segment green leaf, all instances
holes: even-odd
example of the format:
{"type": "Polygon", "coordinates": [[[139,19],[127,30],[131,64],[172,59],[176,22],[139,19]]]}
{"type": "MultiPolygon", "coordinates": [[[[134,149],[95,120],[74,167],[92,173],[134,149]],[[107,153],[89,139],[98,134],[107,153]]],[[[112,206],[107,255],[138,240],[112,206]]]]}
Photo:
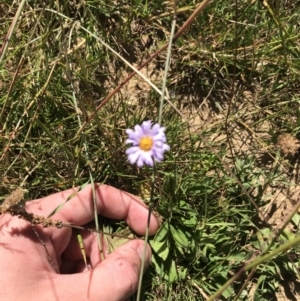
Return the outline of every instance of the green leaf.
{"type": "Polygon", "coordinates": [[[182,222],[184,226],[191,227],[195,227],[197,224],[197,219],[193,217],[191,217],[191,218],[187,220],[188,219],[182,219],[182,222]]]}
{"type": "Polygon", "coordinates": [[[166,223],[163,223],[157,232],[155,236],[154,241],[162,242],[166,240],[168,235],[169,231],[168,223],[164,222],[166,223]]]}
{"type": "Polygon", "coordinates": [[[176,261],[172,260],[169,265],[168,277],[168,281],[173,282],[177,280],[178,278],[178,273],[176,267],[175,262],[176,261]]]}
{"type": "Polygon", "coordinates": [[[187,273],[188,269],[186,268],[181,267],[178,271],[178,276],[179,280],[182,280],[186,278],[187,277],[187,273]]]}
{"type": "Polygon", "coordinates": [[[300,214],[299,213],[295,213],[292,218],[292,221],[295,225],[296,226],[298,227],[300,223],[300,214]]]}
{"type": "Polygon", "coordinates": [[[170,251],[169,246],[169,244],[167,240],[161,242],[159,241],[151,240],[150,243],[151,246],[158,256],[164,260],[168,257],[170,251]]]}
{"type": "Polygon", "coordinates": [[[178,280],[178,274],[176,266],[175,261],[170,258],[170,257],[165,260],[163,260],[158,256],[154,253],[152,257],[152,263],[154,264],[156,272],[159,276],[159,278],[163,278],[165,280],[169,282],[174,282],[178,280]]]}
{"type": "Polygon", "coordinates": [[[172,234],[175,241],[178,245],[182,247],[187,248],[191,245],[191,241],[189,240],[187,236],[190,236],[188,232],[184,233],[181,229],[177,228],[179,229],[174,228],[171,224],[170,229],[172,234]]]}
{"type": "Polygon", "coordinates": [[[266,277],[266,275],[260,275],[260,277],[258,279],[257,283],[257,287],[259,287],[261,283],[263,283],[265,281],[266,277]]]}
{"type": "Polygon", "coordinates": [[[231,298],[234,294],[234,291],[232,287],[230,286],[228,286],[222,294],[224,298],[225,297],[227,299],[231,298]]]}

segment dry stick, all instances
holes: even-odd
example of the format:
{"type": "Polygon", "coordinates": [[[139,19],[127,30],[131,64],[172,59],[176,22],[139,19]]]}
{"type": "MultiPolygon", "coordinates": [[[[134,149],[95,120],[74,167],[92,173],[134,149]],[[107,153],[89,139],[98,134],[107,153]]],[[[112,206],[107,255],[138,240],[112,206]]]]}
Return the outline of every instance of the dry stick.
{"type": "Polygon", "coordinates": [[[59,223],[62,227],[68,227],[80,230],[89,231],[91,232],[105,235],[109,235],[113,238],[115,237],[120,238],[124,238],[130,240],[134,240],[135,238],[130,237],[107,232],[104,231],[91,228],[79,226],[77,225],[66,223],[64,223],[58,220],[57,220],[53,222],[55,222],[59,223]]]}
{"type": "Polygon", "coordinates": [[[54,271],[58,274],[60,274],[58,267],[56,266],[50,254],[49,253],[47,248],[44,242],[41,238],[34,226],[32,224],[32,228],[36,236],[43,247],[47,256],[47,259],[51,266],[54,271]]]}
{"type": "MultiPolygon", "coordinates": [[[[119,84],[119,86],[110,93],[96,108],[95,110],[87,120],[87,121],[83,123],[82,127],[79,130],[77,134],[78,135],[82,132],[86,125],[94,118],[96,114],[117,92],[121,90],[121,88],[137,73],[133,71],[126,79],[119,84]]],[[[174,36],[173,41],[173,43],[177,40],[192,23],[197,16],[202,12],[211,1],[212,0],[204,0],[195,10],[174,36]]],[[[153,54],[136,69],[140,70],[162,52],[167,49],[168,45],[168,43],[166,43],[163,47],[158,50],[153,54]]]]}
{"type": "Polygon", "coordinates": [[[12,216],[16,216],[29,222],[33,225],[39,225],[43,227],[43,228],[54,227],[58,229],[60,229],[64,227],[74,228],[75,229],[93,232],[111,236],[114,237],[125,238],[129,240],[133,240],[134,238],[129,237],[121,235],[110,233],[99,230],[94,229],[76,225],[68,223],[66,223],[60,220],[53,220],[53,219],[31,213],[26,210],[23,204],[17,204],[14,204],[8,208],[1,206],[0,207],[0,214],[4,214],[8,213],[12,215],[12,216]]]}
{"type": "Polygon", "coordinates": [[[22,188],[18,188],[10,194],[4,201],[0,207],[0,214],[4,214],[8,213],[12,215],[23,219],[31,223],[32,228],[36,236],[43,247],[47,256],[47,259],[53,270],[59,275],[59,269],[55,264],[44,242],[37,231],[34,225],[39,225],[45,228],[50,227],[54,227],[60,229],[63,227],[67,227],[96,233],[104,235],[109,235],[113,237],[125,238],[131,240],[135,238],[133,238],[121,235],[104,232],[102,231],[75,225],[69,223],[65,223],[60,220],[55,220],[34,214],[26,211],[24,204],[19,203],[23,198],[24,194],[24,190],[22,188]]]}

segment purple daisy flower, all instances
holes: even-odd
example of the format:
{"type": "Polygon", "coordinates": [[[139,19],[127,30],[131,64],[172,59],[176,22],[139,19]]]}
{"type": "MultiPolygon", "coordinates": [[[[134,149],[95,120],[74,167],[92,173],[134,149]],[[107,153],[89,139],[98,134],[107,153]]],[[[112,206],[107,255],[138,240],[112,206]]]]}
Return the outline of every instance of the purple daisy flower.
{"type": "Polygon", "coordinates": [[[166,143],[165,127],[162,127],[157,123],[152,126],[152,121],[144,121],[141,126],[139,125],[135,125],[134,130],[129,129],[125,130],[128,135],[128,140],[127,138],[126,143],[131,143],[134,145],[125,151],[131,164],[137,163],[137,167],[141,167],[145,164],[152,167],[155,161],[159,162],[163,160],[163,153],[171,148],[166,143]]]}

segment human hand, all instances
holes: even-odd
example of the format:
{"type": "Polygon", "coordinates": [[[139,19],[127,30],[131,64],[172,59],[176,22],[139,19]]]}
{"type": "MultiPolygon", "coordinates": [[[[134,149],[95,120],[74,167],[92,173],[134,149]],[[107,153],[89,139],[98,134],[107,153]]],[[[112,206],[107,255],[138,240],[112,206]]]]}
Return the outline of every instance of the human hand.
{"type": "MultiPolygon", "coordinates": [[[[81,250],[76,237],[70,228],[65,227],[58,229],[53,227],[45,228],[34,226],[44,244],[39,241],[28,221],[4,213],[0,218],[0,300],[36,300],[40,301],[67,300],[99,300],[104,301],[125,300],[136,291],[145,243],[141,240],[131,240],[118,248],[101,261],[96,234],[86,231],[81,231],[86,254],[92,269],[87,270],[83,261],[81,250]],[[49,262],[45,251],[45,247],[55,266],[59,268],[61,274],[56,274],[49,262]]],[[[145,233],[148,210],[146,206],[135,196],[106,185],[100,185],[96,187],[97,213],[113,219],[124,220],[137,233],[141,235],[145,233]]],[[[90,222],[94,219],[92,191],[90,184],[63,205],[61,210],[54,214],[51,219],[82,226],[90,222]]],[[[41,216],[47,217],[56,207],[65,202],[76,189],[74,188],[51,195],[44,198],[26,203],[26,211],[41,216]]],[[[158,228],[158,220],[152,215],[149,232],[153,235],[158,228]]],[[[151,250],[148,244],[145,261],[146,267],[150,262],[151,250]]]]}

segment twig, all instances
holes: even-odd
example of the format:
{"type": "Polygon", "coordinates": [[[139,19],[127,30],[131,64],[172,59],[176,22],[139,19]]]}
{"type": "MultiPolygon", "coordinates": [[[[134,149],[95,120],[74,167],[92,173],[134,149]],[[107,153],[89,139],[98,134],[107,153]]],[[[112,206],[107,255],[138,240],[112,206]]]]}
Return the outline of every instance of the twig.
{"type": "Polygon", "coordinates": [[[36,236],[43,247],[47,256],[48,261],[53,269],[57,274],[60,274],[58,267],[56,266],[50,254],[49,253],[47,248],[44,242],[41,238],[34,226],[32,224],[32,228],[36,236]]]}
{"type": "Polygon", "coordinates": [[[9,207],[1,205],[0,208],[0,214],[4,214],[8,213],[12,215],[12,216],[16,216],[29,222],[33,225],[39,225],[43,227],[43,228],[54,227],[58,229],[60,229],[64,227],[67,227],[81,230],[88,231],[105,235],[109,235],[113,237],[125,238],[129,240],[135,239],[133,238],[121,235],[106,232],[99,230],[94,229],[80,226],[68,223],[66,223],[60,220],[53,220],[53,219],[38,215],[28,212],[25,208],[23,204],[16,203],[9,207]]]}

